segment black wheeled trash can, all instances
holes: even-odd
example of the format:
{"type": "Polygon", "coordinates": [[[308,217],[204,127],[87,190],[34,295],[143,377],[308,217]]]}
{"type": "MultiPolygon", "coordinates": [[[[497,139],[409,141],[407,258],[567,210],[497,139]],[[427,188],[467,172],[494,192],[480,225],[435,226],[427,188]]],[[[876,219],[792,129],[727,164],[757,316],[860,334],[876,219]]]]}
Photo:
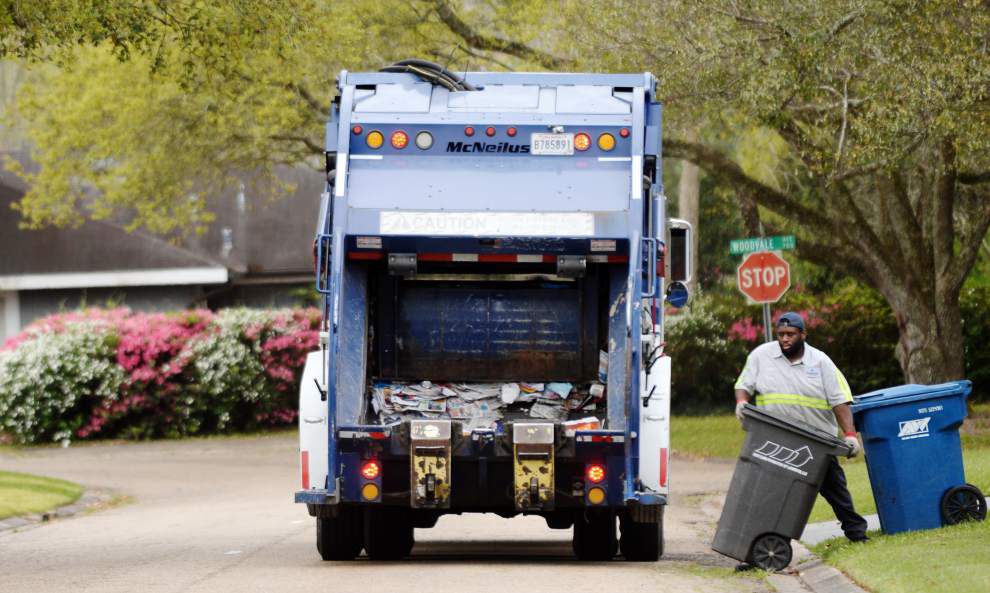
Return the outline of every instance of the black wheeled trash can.
{"type": "Polygon", "coordinates": [[[743,411],[743,426],[746,436],[730,485],[712,545],[715,551],[766,570],[777,571],[787,567],[792,557],[790,540],[799,537],[803,531],[825,475],[830,456],[850,454],[849,446],[835,436],[809,427],[800,426],[754,406],[748,404],[743,411]]]}

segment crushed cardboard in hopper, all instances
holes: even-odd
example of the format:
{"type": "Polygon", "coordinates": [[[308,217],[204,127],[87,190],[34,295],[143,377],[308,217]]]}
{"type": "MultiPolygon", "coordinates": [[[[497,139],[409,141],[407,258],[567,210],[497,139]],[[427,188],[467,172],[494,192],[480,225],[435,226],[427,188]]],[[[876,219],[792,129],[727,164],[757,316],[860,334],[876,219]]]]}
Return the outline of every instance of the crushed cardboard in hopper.
{"type": "Polygon", "coordinates": [[[406,382],[375,382],[370,393],[371,408],[379,423],[386,426],[395,425],[411,419],[449,419],[461,422],[464,434],[479,429],[488,429],[500,432],[504,430],[503,421],[529,418],[548,420],[563,423],[566,432],[600,429],[602,425],[596,414],[604,412],[605,385],[597,382],[577,386],[564,382],[534,383],[520,382],[498,383],[450,383],[442,384],[423,381],[418,383],[406,382]]]}

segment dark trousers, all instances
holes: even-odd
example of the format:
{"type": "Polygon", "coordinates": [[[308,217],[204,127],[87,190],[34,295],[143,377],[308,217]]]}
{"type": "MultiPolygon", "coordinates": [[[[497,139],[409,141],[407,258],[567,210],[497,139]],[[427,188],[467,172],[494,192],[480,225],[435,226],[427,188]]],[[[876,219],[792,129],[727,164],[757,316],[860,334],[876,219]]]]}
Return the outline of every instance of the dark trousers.
{"type": "Polygon", "coordinates": [[[845,475],[836,457],[831,457],[827,471],[821,487],[820,493],[832,508],[847,538],[854,541],[865,537],[867,526],[866,520],[855,511],[852,499],[848,489],[845,475]]]}

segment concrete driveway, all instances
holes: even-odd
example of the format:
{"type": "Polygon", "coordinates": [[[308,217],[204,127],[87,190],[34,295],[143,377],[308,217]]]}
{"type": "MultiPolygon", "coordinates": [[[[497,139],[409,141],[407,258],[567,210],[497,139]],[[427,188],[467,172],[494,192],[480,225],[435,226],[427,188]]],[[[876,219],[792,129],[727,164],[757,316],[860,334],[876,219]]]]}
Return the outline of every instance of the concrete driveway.
{"type": "Polygon", "coordinates": [[[0,453],[0,468],[58,477],[134,498],[131,504],[0,534],[0,592],[119,592],[133,593],[247,591],[428,591],[432,593],[475,591],[618,591],[712,592],[766,591],[764,583],[726,571],[735,563],[708,550],[713,528],[710,513],[702,513],[699,505],[710,504],[710,494],[726,490],[732,465],[674,460],[672,466],[674,497],[667,515],[665,556],[660,562],[643,564],[622,562],[578,563],[571,556],[569,531],[549,530],[542,519],[534,517],[504,519],[486,514],[443,517],[434,529],[417,530],[412,558],[401,562],[373,563],[364,558],[346,563],[321,562],[315,548],[315,525],[303,506],[291,502],[297,484],[296,441],[293,433],[261,437],[73,446],[67,449],[37,449],[0,453]]]}

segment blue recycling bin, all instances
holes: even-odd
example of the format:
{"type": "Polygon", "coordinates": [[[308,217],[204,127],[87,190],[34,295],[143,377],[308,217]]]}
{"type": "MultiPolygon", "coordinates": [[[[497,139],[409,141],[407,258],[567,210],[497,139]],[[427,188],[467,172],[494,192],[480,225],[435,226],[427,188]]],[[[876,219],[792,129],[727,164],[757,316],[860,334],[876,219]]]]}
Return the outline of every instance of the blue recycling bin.
{"type": "Polygon", "coordinates": [[[972,519],[981,520],[986,517],[986,501],[978,489],[965,483],[959,428],[967,414],[966,399],[971,390],[971,381],[964,380],[936,385],[904,385],[872,392],[856,397],[852,409],[857,430],[862,434],[867,467],[883,532],[890,534],[913,530],[928,529],[972,519]]]}

